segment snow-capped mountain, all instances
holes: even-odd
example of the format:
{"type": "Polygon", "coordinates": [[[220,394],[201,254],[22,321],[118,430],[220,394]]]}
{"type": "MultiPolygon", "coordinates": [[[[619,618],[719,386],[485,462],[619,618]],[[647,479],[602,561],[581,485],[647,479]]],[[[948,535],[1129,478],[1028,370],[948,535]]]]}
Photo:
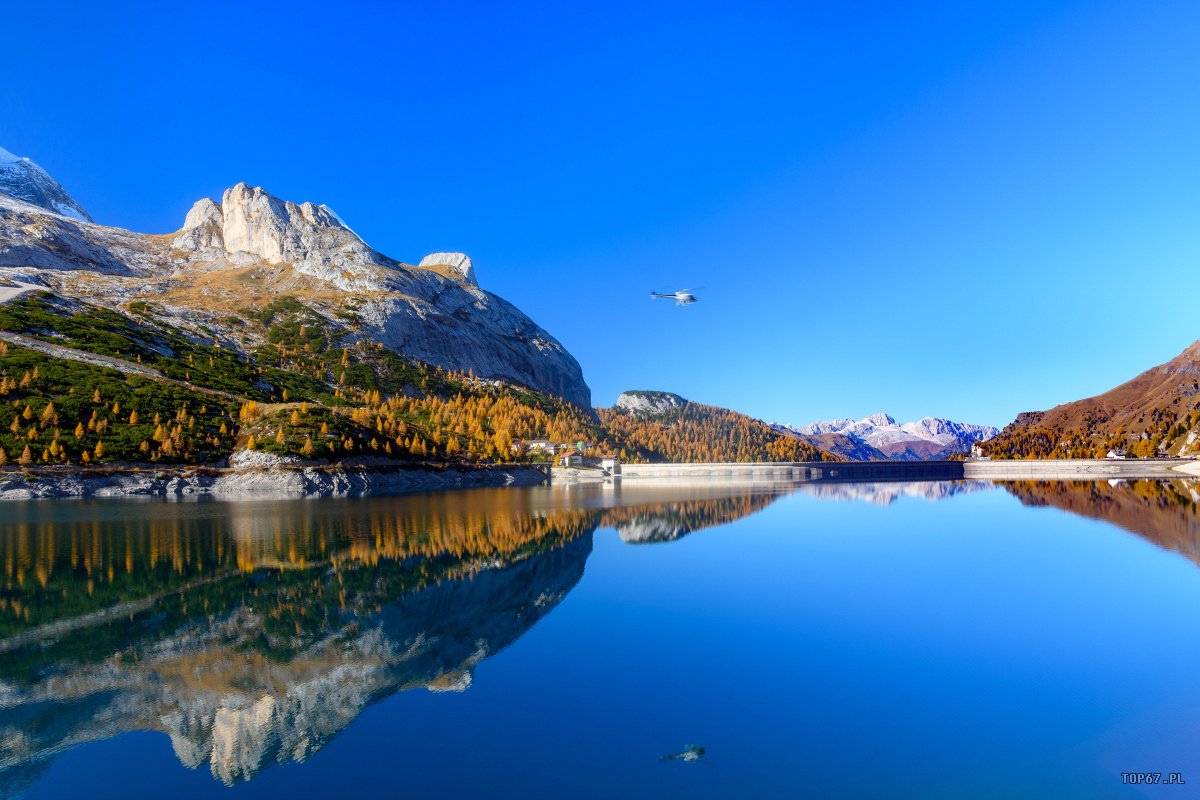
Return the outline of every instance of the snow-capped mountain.
{"type": "Polygon", "coordinates": [[[63,187],[40,166],[28,158],[19,157],[0,147],[0,192],[57,214],[83,221],[93,221],[87,212],[67,193],[63,187]]]}
{"type": "Polygon", "coordinates": [[[937,459],[968,452],[972,444],[990,439],[1000,433],[996,427],[957,422],[941,418],[926,417],[916,421],[900,423],[886,413],[876,413],[859,420],[845,419],[825,420],[797,426],[776,423],[772,426],[778,431],[796,436],[833,453],[855,460],[920,460],[937,459]]]}

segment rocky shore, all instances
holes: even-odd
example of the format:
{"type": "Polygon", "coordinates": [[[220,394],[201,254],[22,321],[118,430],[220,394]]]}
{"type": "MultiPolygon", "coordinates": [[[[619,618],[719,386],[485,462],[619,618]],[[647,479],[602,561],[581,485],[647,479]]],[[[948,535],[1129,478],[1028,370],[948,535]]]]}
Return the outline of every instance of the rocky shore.
{"type": "Polygon", "coordinates": [[[380,463],[320,465],[280,462],[235,464],[227,468],[164,469],[129,466],[106,469],[49,471],[0,471],[0,501],[20,501],[40,499],[119,497],[172,498],[210,498],[220,500],[292,499],[377,496],[460,488],[537,485],[548,481],[547,474],[532,466],[424,466],[380,463]]]}

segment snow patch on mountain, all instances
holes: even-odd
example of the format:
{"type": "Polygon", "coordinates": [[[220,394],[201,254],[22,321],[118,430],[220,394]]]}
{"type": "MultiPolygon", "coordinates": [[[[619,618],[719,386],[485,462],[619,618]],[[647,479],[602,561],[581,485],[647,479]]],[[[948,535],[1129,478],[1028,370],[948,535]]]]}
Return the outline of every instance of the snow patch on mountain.
{"type": "Polygon", "coordinates": [[[865,445],[880,451],[885,457],[905,460],[918,460],[942,458],[955,454],[968,452],[973,443],[985,441],[997,435],[1000,430],[991,426],[957,422],[942,418],[926,417],[915,421],[900,423],[886,413],[876,413],[858,420],[842,419],[816,421],[805,425],[795,426],[777,423],[773,425],[779,431],[803,437],[830,436],[846,437],[852,444],[865,445]]]}
{"type": "Polygon", "coordinates": [[[92,222],[91,217],[44,169],[30,159],[17,156],[0,147],[0,192],[57,214],[82,221],[92,222]]]}

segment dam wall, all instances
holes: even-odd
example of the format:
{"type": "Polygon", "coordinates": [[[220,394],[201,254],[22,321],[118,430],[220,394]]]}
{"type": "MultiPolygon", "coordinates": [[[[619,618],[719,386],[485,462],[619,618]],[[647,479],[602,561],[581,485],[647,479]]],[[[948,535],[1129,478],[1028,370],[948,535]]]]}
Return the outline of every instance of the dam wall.
{"type": "Polygon", "coordinates": [[[616,476],[596,470],[601,479],[614,477],[623,480],[666,479],[707,479],[792,482],[820,480],[824,482],[954,480],[1085,480],[1089,479],[1188,478],[1200,475],[1200,461],[1189,459],[1074,459],[1066,460],[879,461],[869,462],[809,462],[620,464],[616,476]]]}
{"type": "Polygon", "coordinates": [[[894,462],[772,462],[750,463],[696,463],[620,464],[619,478],[623,480],[683,478],[741,480],[809,481],[944,480],[963,478],[963,461],[898,461],[894,462]]]}

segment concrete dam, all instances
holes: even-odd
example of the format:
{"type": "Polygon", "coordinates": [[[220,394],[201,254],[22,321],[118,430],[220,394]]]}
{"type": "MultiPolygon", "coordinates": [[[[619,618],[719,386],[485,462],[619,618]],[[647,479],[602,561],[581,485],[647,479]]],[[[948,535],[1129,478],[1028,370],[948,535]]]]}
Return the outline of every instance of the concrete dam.
{"type": "Polygon", "coordinates": [[[810,481],[837,482],[971,480],[1018,480],[1161,479],[1193,478],[1200,473],[1200,461],[1189,459],[1103,459],[1085,460],[1074,460],[932,461],[816,462],[692,463],[619,464],[610,477],[625,480],[658,479],[710,479],[793,482],[810,481]]]}

